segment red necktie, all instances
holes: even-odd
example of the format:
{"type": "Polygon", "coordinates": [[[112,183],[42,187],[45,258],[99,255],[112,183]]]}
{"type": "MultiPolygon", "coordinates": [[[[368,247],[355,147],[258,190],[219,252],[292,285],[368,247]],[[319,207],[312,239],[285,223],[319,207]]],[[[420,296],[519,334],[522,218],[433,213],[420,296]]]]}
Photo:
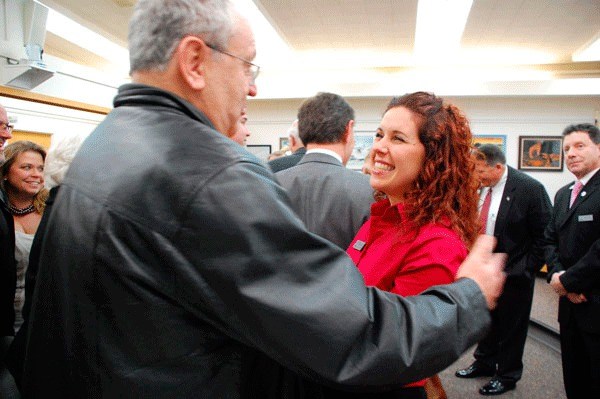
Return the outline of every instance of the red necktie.
{"type": "Polygon", "coordinates": [[[481,234],[485,234],[486,232],[486,228],[489,211],[491,202],[491,198],[492,188],[490,187],[484,199],[480,212],[480,218],[482,226],[481,227],[481,234]]]}
{"type": "Polygon", "coordinates": [[[577,181],[573,187],[571,194],[570,203],[569,209],[570,208],[571,208],[576,199],[579,195],[582,190],[583,186],[583,184],[579,181],[577,181]]]}

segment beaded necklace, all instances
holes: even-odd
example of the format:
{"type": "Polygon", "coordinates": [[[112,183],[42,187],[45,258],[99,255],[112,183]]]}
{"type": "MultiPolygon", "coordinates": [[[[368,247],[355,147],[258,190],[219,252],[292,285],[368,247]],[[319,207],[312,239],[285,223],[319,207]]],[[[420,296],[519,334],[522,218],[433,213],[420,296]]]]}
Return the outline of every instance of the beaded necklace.
{"type": "Polygon", "coordinates": [[[31,204],[28,206],[24,208],[18,208],[9,203],[8,206],[9,209],[12,214],[18,216],[26,215],[35,211],[35,208],[33,204],[31,204]]]}

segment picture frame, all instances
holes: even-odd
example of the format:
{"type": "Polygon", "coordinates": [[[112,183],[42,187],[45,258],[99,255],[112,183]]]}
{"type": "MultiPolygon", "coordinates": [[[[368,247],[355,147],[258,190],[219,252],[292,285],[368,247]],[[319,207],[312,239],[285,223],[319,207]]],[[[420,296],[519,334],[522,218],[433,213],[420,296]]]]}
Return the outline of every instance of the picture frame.
{"type": "Polygon", "coordinates": [[[473,135],[472,141],[473,147],[477,147],[480,145],[489,144],[493,144],[499,146],[504,154],[506,155],[506,149],[507,135],[481,134],[481,135],[473,135]]]}
{"type": "Polygon", "coordinates": [[[563,136],[519,136],[519,159],[518,167],[520,170],[537,171],[562,171],[564,166],[563,145],[563,136]]]}
{"type": "Polygon", "coordinates": [[[25,140],[31,141],[43,147],[47,150],[50,148],[52,133],[38,132],[21,130],[15,129],[12,133],[12,139],[8,140],[8,144],[16,141],[25,140]]]}
{"type": "Polygon", "coordinates": [[[355,146],[353,150],[349,161],[346,166],[347,168],[360,171],[364,163],[366,157],[371,149],[373,145],[374,139],[374,133],[366,131],[355,131],[355,146]]]}
{"type": "Polygon", "coordinates": [[[262,161],[267,162],[268,158],[271,153],[271,145],[253,145],[247,144],[249,145],[246,145],[247,150],[253,154],[262,161]]]}
{"type": "Polygon", "coordinates": [[[289,149],[289,137],[280,137],[279,140],[279,150],[283,149],[284,147],[288,147],[289,149]]]}

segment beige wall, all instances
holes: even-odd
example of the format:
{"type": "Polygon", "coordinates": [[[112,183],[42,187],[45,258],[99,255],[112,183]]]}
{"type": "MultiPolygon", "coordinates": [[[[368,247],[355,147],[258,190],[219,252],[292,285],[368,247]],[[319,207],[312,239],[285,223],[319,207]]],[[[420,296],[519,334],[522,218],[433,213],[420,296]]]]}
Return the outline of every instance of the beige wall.
{"type": "MultiPolygon", "coordinates": [[[[560,136],[563,128],[572,123],[593,123],[600,112],[600,96],[548,96],[539,97],[447,97],[446,100],[459,106],[468,116],[474,134],[499,134],[507,136],[507,163],[516,168],[518,163],[518,149],[519,135],[560,136]]],[[[289,126],[295,118],[302,99],[286,99],[284,100],[251,100],[249,107],[249,120],[248,124],[251,134],[248,144],[270,144],[275,151],[279,146],[279,137],[284,137],[289,126]]],[[[374,132],[378,124],[389,98],[347,98],[356,111],[356,131],[374,132]]],[[[571,181],[572,177],[565,167],[562,172],[526,172],[545,185],[552,200],[559,188],[571,181]]]]}

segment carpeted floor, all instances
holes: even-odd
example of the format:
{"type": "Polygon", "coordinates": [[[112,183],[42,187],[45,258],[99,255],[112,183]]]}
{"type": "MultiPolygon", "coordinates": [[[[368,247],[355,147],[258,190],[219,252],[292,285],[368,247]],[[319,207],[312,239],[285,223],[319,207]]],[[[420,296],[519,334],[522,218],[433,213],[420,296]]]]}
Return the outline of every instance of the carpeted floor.
{"type": "MultiPolygon", "coordinates": [[[[523,377],[517,384],[517,388],[498,397],[505,399],[566,399],[562,379],[562,370],[558,339],[535,327],[531,327],[525,348],[523,377]]],[[[469,350],[456,362],[440,374],[441,379],[449,399],[484,398],[478,392],[479,388],[489,381],[489,377],[484,377],[472,379],[459,379],[454,376],[454,372],[458,369],[466,367],[472,363],[474,347],[469,350]]],[[[557,298],[550,286],[546,284],[544,278],[539,277],[536,282],[532,317],[542,324],[558,331],[558,324],[556,320],[557,310],[557,298]]]]}

